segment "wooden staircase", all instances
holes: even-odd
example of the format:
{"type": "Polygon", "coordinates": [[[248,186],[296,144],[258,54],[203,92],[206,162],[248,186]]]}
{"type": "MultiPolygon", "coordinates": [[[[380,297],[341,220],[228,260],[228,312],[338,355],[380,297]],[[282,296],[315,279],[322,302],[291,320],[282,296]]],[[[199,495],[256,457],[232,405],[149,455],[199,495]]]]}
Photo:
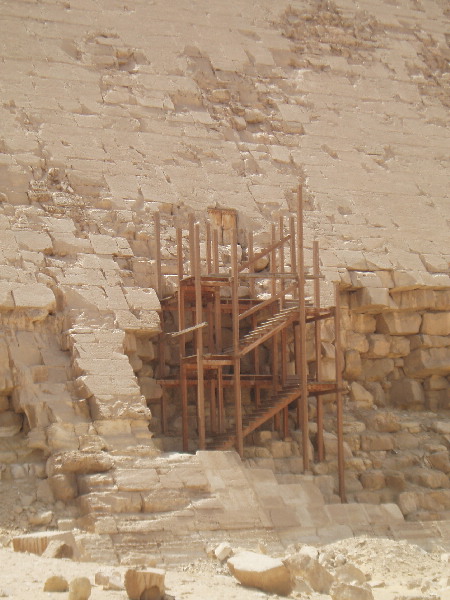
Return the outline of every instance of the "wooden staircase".
{"type": "MultiPolygon", "coordinates": [[[[253,409],[252,412],[244,416],[242,421],[243,437],[247,436],[286,407],[293,401],[298,398],[301,393],[301,388],[296,384],[288,384],[281,389],[276,395],[269,398],[253,409]]],[[[234,428],[223,432],[225,433],[214,435],[207,445],[207,450],[226,450],[234,446],[236,439],[236,432],[234,428]]]]}
{"type": "MultiPolygon", "coordinates": [[[[239,356],[242,357],[259,345],[266,341],[292,323],[299,315],[298,306],[290,308],[284,308],[272,316],[261,323],[254,329],[250,332],[242,337],[239,342],[239,356]]],[[[224,351],[225,354],[230,354],[234,351],[231,346],[224,351]]]]}

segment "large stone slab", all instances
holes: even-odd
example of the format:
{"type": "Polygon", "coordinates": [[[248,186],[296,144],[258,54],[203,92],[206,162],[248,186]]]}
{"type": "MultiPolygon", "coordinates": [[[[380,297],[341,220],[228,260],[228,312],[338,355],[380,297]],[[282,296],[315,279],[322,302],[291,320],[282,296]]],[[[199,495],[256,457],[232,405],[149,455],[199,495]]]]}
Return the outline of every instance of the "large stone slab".
{"type": "Polygon", "coordinates": [[[267,593],[282,595],[288,595],[292,589],[292,585],[291,576],[288,568],[284,565],[282,561],[259,553],[244,551],[246,552],[240,552],[227,561],[230,572],[245,586],[257,588],[267,593]]]}

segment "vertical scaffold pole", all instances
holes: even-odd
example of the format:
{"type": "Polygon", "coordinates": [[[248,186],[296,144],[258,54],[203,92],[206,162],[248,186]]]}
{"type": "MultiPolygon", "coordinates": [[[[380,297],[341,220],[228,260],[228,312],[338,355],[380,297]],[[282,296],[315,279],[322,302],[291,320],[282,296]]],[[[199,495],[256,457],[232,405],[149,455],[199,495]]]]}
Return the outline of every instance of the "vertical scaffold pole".
{"type": "MultiPolygon", "coordinates": [[[[203,330],[200,326],[195,332],[197,360],[197,409],[198,431],[199,446],[200,450],[204,450],[206,446],[205,423],[205,408],[204,385],[203,343],[203,330]]],[[[197,326],[202,323],[202,301],[201,278],[200,247],[200,226],[197,222],[194,228],[194,266],[196,321],[197,326]]]]}
{"type": "Polygon", "coordinates": [[[303,445],[303,463],[304,471],[309,470],[309,429],[308,406],[308,382],[307,380],[308,370],[306,350],[306,313],[305,290],[305,271],[304,248],[303,213],[303,198],[301,184],[298,188],[297,240],[297,258],[298,280],[299,323],[300,377],[301,394],[300,401],[297,405],[297,420],[301,425],[303,445]]]}
{"type": "Polygon", "coordinates": [[[240,370],[239,341],[239,314],[238,291],[238,271],[237,248],[237,231],[235,227],[232,232],[231,253],[231,263],[232,287],[231,291],[232,299],[232,322],[233,344],[233,359],[234,381],[235,414],[236,436],[236,448],[240,456],[243,457],[243,441],[242,418],[241,393],[240,370]]]}
{"type": "MultiPolygon", "coordinates": [[[[316,239],[313,243],[313,265],[314,287],[314,307],[318,313],[321,305],[320,292],[320,275],[319,252],[319,244],[316,239]]],[[[321,463],[325,458],[325,452],[323,432],[323,400],[321,395],[317,395],[317,443],[318,459],[321,463]]],[[[316,372],[316,379],[320,384],[322,377],[321,337],[321,320],[317,318],[314,323],[315,329],[315,350],[316,372]]],[[[319,314],[315,315],[319,317],[319,314]]]]}
{"type": "MultiPolygon", "coordinates": [[[[182,443],[184,452],[188,452],[188,439],[189,435],[188,428],[188,398],[187,377],[186,368],[183,361],[185,354],[185,334],[179,336],[180,381],[182,405],[182,443]]],[[[178,272],[177,276],[178,280],[178,321],[179,331],[185,330],[186,324],[184,298],[184,290],[181,282],[184,277],[183,254],[183,236],[181,228],[177,228],[177,262],[178,272]]]]}
{"type": "Polygon", "coordinates": [[[335,310],[334,314],[335,330],[335,344],[336,386],[337,416],[338,463],[339,496],[342,502],[346,502],[344,463],[343,430],[343,408],[342,385],[342,359],[340,315],[341,317],[340,304],[340,299],[339,284],[335,282],[335,310]]]}
{"type": "MultiPolygon", "coordinates": [[[[260,372],[259,346],[256,346],[252,353],[253,355],[253,360],[254,372],[257,376],[260,372]]],[[[254,248],[253,231],[251,230],[248,237],[248,259],[251,264],[254,257],[254,248]]],[[[257,381],[254,390],[255,397],[254,395],[255,406],[259,408],[261,397],[261,393],[259,383],[257,381]]],[[[250,278],[249,286],[250,288],[250,297],[255,298],[255,278],[250,278]]],[[[253,314],[251,317],[253,331],[257,326],[257,315],[253,314]]],[[[251,273],[255,272],[255,267],[252,263],[249,269],[251,273]]]]}

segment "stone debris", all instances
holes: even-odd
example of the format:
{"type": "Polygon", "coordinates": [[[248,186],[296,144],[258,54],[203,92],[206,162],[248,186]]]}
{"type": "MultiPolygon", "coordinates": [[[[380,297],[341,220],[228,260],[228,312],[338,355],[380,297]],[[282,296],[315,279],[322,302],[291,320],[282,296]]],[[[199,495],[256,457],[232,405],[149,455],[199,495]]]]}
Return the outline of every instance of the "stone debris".
{"type": "Polygon", "coordinates": [[[50,576],[45,582],[44,589],[45,592],[67,592],[69,589],[69,584],[67,580],[63,577],[58,575],[50,576]]]}
{"type": "Polygon", "coordinates": [[[42,554],[43,557],[52,558],[72,558],[74,553],[73,547],[67,543],[56,540],[52,540],[48,545],[45,550],[42,554]]]}
{"type": "Polygon", "coordinates": [[[246,551],[237,553],[231,558],[228,559],[227,564],[230,571],[239,582],[245,586],[257,588],[267,593],[276,594],[284,596],[288,595],[292,589],[292,583],[291,574],[281,560],[272,558],[266,555],[246,551]]]}
{"type": "Polygon", "coordinates": [[[95,585],[102,586],[104,590],[121,591],[125,589],[123,579],[123,575],[116,571],[100,571],[95,574],[95,585]]]}
{"type": "Polygon", "coordinates": [[[226,560],[233,554],[233,550],[231,546],[227,543],[223,542],[217,546],[214,551],[214,554],[217,559],[222,562],[226,560]]]}
{"type": "Polygon", "coordinates": [[[126,570],[124,582],[125,589],[130,600],[141,600],[141,598],[145,598],[149,600],[161,600],[165,593],[165,571],[161,569],[148,568],[144,570],[130,569],[126,570]]]}
{"type": "Polygon", "coordinates": [[[315,559],[311,557],[309,551],[306,553],[299,553],[292,555],[285,559],[284,563],[293,575],[302,579],[316,592],[323,594],[329,594],[334,579],[331,573],[315,559]]]}
{"type": "Polygon", "coordinates": [[[89,578],[85,577],[78,577],[71,580],[69,586],[69,591],[68,600],[88,600],[91,594],[91,584],[89,578]]]}
{"type": "Polygon", "coordinates": [[[370,588],[366,588],[346,583],[338,583],[333,585],[330,591],[330,595],[333,600],[373,600],[374,596],[370,588]]]}

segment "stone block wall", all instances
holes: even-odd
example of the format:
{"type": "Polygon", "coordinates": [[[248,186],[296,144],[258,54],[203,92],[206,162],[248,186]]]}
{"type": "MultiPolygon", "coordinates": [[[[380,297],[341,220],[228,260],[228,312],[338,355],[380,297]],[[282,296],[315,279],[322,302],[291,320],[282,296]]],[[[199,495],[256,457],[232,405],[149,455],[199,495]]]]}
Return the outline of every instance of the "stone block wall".
{"type": "Polygon", "coordinates": [[[405,290],[392,288],[370,288],[364,287],[344,293],[346,307],[343,313],[344,331],[342,340],[345,353],[345,365],[344,376],[350,386],[350,397],[357,407],[365,408],[390,406],[411,411],[450,409],[450,290],[426,288],[405,290]]]}

